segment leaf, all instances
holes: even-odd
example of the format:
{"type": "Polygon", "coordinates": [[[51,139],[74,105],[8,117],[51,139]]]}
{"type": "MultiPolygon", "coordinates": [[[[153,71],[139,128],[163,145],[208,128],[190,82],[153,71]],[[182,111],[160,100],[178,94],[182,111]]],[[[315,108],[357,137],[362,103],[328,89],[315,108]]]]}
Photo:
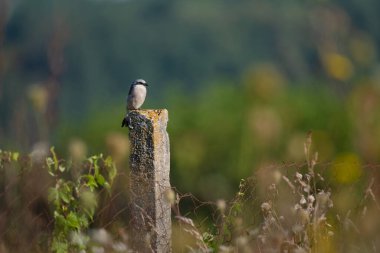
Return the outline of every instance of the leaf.
{"type": "Polygon", "coordinates": [[[50,157],[47,157],[46,159],[46,163],[48,167],[48,172],[51,176],[55,176],[55,174],[52,168],[54,164],[54,160],[50,157]]]}
{"type": "Polygon", "coordinates": [[[66,168],[62,165],[59,165],[58,167],[59,171],[64,172],[66,168]]]}
{"type": "Polygon", "coordinates": [[[77,229],[80,229],[81,225],[80,227],[80,222],[76,213],[72,212],[71,212],[67,215],[66,219],[67,223],[70,227],[77,229]]]}
{"type": "Polygon", "coordinates": [[[58,161],[56,154],[54,148],[55,150],[54,146],[50,148],[51,153],[53,157],[54,164],[54,168],[56,172],[57,171],[59,162],[58,161]]]}
{"type": "Polygon", "coordinates": [[[66,183],[62,183],[61,187],[59,188],[58,189],[59,196],[62,201],[68,204],[74,199],[72,191],[72,186],[71,188],[70,182],[64,182],[66,183]]]}
{"type": "MultiPolygon", "coordinates": [[[[89,223],[89,221],[86,215],[82,215],[77,217],[78,219],[78,221],[81,227],[84,228],[88,227],[89,223]]],[[[91,216],[88,216],[92,219],[93,214],[92,216],[91,214],[91,216]]]]}
{"type": "Polygon", "coordinates": [[[57,229],[60,230],[64,231],[65,230],[67,225],[67,221],[64,216],[57,211],[54,212],[55,226],[56,231],[57,229]]]}
{"type": "Polygon", "coordinates": [[[56,176],[55,172],[57,171],[59,164],[56,154],[54,150],[54,147],[51,147],[50,149],[52,156],[53,157],[47,157],[46,159],[46,163],[48,167],[48,173],[52,176],[56,176]]]}
{"type": "Polygon", "coordinates": [[[13,154],[12,152],[12,160],[14,161],[18,161],[19,155],[19,153],[18,152],[14,152],[13,154]]]}
{"type": "Polygon", "coordinates": [[[87,182],[86,184],[91,190],[92,191],[99,186],[97,185],[99,184],[97,184],[95,179],[94,176],[90,175],[85,175],[86,179],[87,177],[87,182]]]}
{"type": "Polygon", "coordinates": [[[107,181],[106,183],[105,181],[104,186],[110,195],[111,191],[111,187],[109,183],[107,181]]]}
{"type": "Polygon", "coordinates": [[[114,163],[112,161],[112,165],[110,167],[108,175],[110,183],[112,184],[115,177],[116,177],[117,173],[117,169],[114,163]]]}
{"type": "Polygon", "coordinates": [[[98,160],[96,159],[93,164],[94,166],[94,173],[96,177],[99,173],[99,169],[98,160]]]}
{"type": "Polygon", "coordinates": [[[67,253],[68,251],[68,243],[67,241],[63,242],[54,238],[53,242],[52,243],[52,251],[56,252],[57,253],[67,253]]]}
{"type": "Polygon", "coordinates": [[[94,155],[90,157],[87,159],[91,164],[93,164],[98,160],[98,156],[94,155]]]}
{"type": "Polygon", "coordinates": [[[59,191],[59,196],[61,200],[62,198],[62,201],[68,204],[70,203],[71,197],[70,193],[63,191],[59,191]]]}
{"type": "Polygon", "coordinates": [[[86,212],[87,216],[92,217],[94,213],[98,203],[97,202],[97,196],[92,192],[88,190],[84,190],[86,191],[81,192],[80,197],[80,205],[83,209],[86,212]]]}
{"type": "Polygon", "coordinates": [[[113,160],[111,156],[107,156],[107,157],[104,161],[105,165],[108,167],[114,166],[113,165],[113,160]]]}
{"type": "Polygon", "coordinates": [[[55,205],[59,205],[59,195],[58,191],[55,187],[51,187],[49,190],[48,196],[48,200],[49,202],[53,202],[55,205]]]}
{"type": "Polygon", "coordinates": [[[105,181],[104,177],[100,174],[97,174],[96,176],[96,180],[99,185],[102,186],[104,185],[105,181]]]}
{"type": "Polygon", "coordinates": [[[206,243],[210,243],[214,240],[214,236],[211,234],[207,232],[204,232],[202,235],[203,241],[206,243]]]}
{"type": "Polygon", "coordinates": [[[89,237],[82,233],[78,231],[71,233],[71,244],[74,245],[75,245],[76,249],[82,249],[82,251],[74,251],[77,252],[86,252],[85,250],[89,240],[89,237]]]}

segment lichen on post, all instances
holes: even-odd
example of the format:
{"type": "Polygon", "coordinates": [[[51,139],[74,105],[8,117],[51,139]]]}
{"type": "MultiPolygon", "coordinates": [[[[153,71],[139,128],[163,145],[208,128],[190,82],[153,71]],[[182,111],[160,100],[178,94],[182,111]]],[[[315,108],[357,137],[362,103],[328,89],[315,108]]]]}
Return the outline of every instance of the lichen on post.
{"type": "Polygon", "coordinates": [[[136,110],[130,111],[128,115],[130,126],[130,130],[129,134],[131,145],[130,163],[131,177],[131,199],[132,229],[131,233],[133,248],[139,252],[171,252],[171,206],[165,195],[170,189],[170,182],[169,178],[170,168],[170,159],[169,138],[166,130],[168,119],[168,111],[164,109],[159,110],[136,110]]]}

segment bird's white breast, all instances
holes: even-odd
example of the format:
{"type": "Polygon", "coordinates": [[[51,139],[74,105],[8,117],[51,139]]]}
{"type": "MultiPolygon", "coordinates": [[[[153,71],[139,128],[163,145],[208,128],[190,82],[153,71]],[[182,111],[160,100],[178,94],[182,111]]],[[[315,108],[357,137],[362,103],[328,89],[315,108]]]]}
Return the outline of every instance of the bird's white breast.
{"type": "Polygon", "coordinates": [[[128,109],[138,109],[141,107],[145,100],[147,91],[146,87],[143,85],[135,85],[131,93],[128,97],[127,101],[128,105],[128,109]]]}

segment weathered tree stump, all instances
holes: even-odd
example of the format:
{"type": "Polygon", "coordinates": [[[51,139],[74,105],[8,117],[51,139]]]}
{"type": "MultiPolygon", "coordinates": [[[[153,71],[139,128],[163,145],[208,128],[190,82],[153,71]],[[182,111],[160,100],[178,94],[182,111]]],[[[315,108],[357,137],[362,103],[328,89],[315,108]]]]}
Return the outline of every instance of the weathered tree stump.
{"type": "Polygon", "coordinates": [[[169,138],[166,130],[168,119],[168,111],[164,109],[159,110],[136,110],[130,111],[128,115],[130,124],[130,130],[129,134],[131,145],[130,163],[131,177],[131,199],[132,227],[131,235],[133,247],[137,252],[171,252],[171,206],[166,196],[168,191],[170,191],[170,182],[169,178],[170,168],[170,153],[169,138]]]}

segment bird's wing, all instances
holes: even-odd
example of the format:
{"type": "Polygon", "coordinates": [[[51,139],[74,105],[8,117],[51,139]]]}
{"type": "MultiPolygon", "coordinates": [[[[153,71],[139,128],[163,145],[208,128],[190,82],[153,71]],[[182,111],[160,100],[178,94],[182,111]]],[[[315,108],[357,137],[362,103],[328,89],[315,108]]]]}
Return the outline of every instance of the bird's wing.
{"type": "Polygon", "coordinates": [[[131,95],[133,89],[133,85],[131,85],[129,90],[128,95],[131,95]]]}

